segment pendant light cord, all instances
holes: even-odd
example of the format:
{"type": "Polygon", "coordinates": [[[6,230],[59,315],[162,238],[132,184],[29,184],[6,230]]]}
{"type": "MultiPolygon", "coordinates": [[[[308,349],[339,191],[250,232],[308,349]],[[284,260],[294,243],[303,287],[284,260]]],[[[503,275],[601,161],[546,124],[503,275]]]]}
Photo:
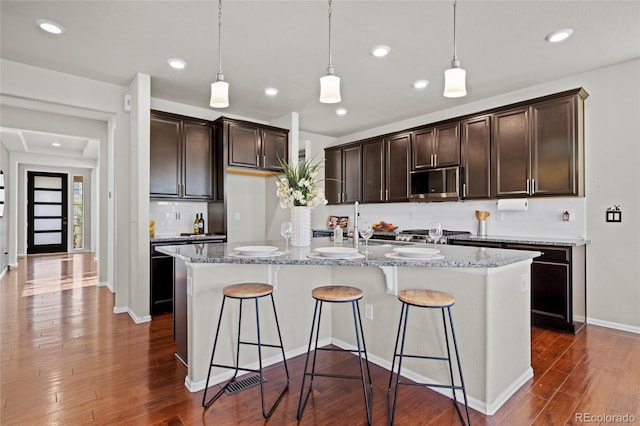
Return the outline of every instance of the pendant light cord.
{"type": "Polygon", "coordinates": [[[222,0],[218,0],[218,31],[219,35],[218,40],[219,47],[218,45],[219,53],[219,68],[218,75],[221,76],[222,74],[222,64],[221,43],[221,37],[222,15],[222,0]]]}
{"type": "Polygon", "coordinates": [[[329,44],[329,64],[327,70],[328,74],[332,75],[334,74],[334,70],[332,64],[332,60],[331,39],[331,31],[332,9],[332,0],[328,0],[329,7],[328,11],[329,25],[329,31],[328,35],[329,41],[328,46],[329,44]]]}
{"type": "Polygon", "coordinates": [[[459,67],[460,65],[457,57],[456,40],[456,14],[457,2],[458,1],[454,0],[453,9],[454,7],[453,22],[453,52],[452,67],[459,67]]]}

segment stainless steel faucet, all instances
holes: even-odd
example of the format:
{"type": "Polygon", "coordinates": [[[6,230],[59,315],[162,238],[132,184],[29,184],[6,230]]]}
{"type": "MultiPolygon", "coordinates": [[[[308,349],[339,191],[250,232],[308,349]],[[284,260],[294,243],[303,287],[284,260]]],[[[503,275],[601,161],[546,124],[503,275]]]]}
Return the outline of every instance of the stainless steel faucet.
{"type": "Polygon", "coordinates": [[[353,231],[353,235],[354,247],[358,249],[359,241],[359,233],[358,229],[359,213],[359,205],[358,201],[355,201],[354,206],[354,210],[353,231]]]}

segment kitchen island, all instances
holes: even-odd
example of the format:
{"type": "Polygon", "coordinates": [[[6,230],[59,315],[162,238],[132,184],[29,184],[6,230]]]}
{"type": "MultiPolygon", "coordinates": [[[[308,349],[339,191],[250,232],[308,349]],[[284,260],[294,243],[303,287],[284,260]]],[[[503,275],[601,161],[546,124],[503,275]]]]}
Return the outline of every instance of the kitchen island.
{"type": "MultiPolygon", "coordinates": [[[[456,296],[456,303],[452,309],[470,407],[487,414],[492,414],[521,386],[533,375],[530,359],[530,263],[539,252],[438,245],[419,245],[439,249],[443,258],[429,261],[392,258],[395,245],[387,244],[370,245],[366,255],[353,259],[327,259],[314,256],[314,248],[334,245],[328,238],[314,238],[311,247],[294,247],[281,255],[270,257],[246,257],[234,252],[240,246],[269,244],[284,250],[284,241],[166,246],[158,249],[176,258],[176,301],[180,292],[186,294],[183,332],[176,326],[178,353],[189,369],[184,383],[190,391],[198,391],[204,387],[224,286],[234,283],[256,281],[275,285],[274,295],[287,358],[306,353],[314,303],[310,290],[321,285],[353,285],[365,291],[361,306],[364,318],[365,305],[371,305],[371,317],[363,320],[369,360],[385,368],[390,368],[401,305],[394,294],[405,288],[428,288],[447,292],[456,296]]],[[[440,313],[424,309],[412,311],[413,324],[408,331],[407,350],[436,354],[445,353],[440,313]]],[[[342,347],[354,347],[353,329],[344,325],[353,323],[347,306],[327,306],[324,314],[332,320],[324,322],[320,334],[320,345],[333,344],[342,347]]],[[[407,360],[403,366],[403,375],[418,381],[448,382],[448,369],[444,363],[407,360]]],[[[223,320],[222,358],[218,362],[233,362],[233,330],[237,322],[237,306],[233,306],[223,320]]],[[[264,341],[276,339],[271,309],[260,309],[264,341]]],[[[240,363],[254,369],[258,357],[245,351],[240,363]]],[[[227,371],[213,369],[212,383],[220,382],[229,376],[227,371]]],[[[275,350],[264,354],[267,364],[282,361],[275,350]]],[[[250,315],[246,315],[247,323],[245,339],[250,339],[255,327],[250,315]]],[[[358,250],[364,255],[365,247],[361,244],[358,250]]]]}

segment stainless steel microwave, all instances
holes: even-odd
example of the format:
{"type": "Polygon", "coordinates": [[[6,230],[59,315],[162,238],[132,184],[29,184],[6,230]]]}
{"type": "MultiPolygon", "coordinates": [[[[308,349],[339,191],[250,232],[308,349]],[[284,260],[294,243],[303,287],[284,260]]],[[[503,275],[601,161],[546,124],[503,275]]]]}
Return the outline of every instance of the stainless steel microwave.
{"type": "Polygon", "coordinates": [[[410,199],[413,201],[447,201],[458,200],[460,197],[460,167],[441,168],[415,171],[410,173],[411,192],[410,199]]]}

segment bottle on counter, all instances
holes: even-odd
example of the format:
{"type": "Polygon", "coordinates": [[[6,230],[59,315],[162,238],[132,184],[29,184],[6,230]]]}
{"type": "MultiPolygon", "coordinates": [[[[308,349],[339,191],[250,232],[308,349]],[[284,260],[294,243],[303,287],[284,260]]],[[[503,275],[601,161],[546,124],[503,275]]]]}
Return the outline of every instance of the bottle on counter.
{"type": "Polygon", "coordinates": [[[196,212],[194,223],[193,233],[195,234],[199,234],[199,220],[198,215],[196,212]]]}
{"type": "Polygon", "coordinates": [[[205,234],[205,222],[203,218],[203,213],[200,213],[200,217],[198,221],[198,233],[201,234],[205,234]]]}
{"type": "Polygon", "coordinates": [[[343,231],[340,225],[336,225],[336,226],[334,229],[334,242],[337,243],[342,243],[343,241],[343,231]]]}

